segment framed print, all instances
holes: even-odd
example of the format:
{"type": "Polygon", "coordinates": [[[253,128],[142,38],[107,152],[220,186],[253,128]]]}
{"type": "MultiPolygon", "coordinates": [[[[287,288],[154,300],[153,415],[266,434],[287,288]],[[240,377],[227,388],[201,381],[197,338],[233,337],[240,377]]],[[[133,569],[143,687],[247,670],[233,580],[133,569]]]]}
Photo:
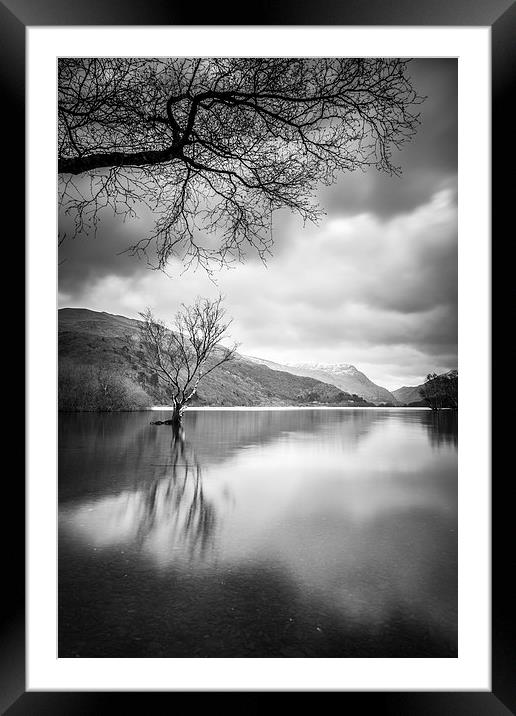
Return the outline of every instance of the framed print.
{"type": "MultiPolygon", "coordinates": [[[[170,691],[337,691],[347,704],[366,702],[389,713],[506,713],[515,708],[507,545],[511,538],[504,482],[491,478],[490,229],[507,214],[509,185],[500,180],[505,94],[514,69],[514,4],[501,1],[487,9],[458,3],[364,4],[352,11],[329,3],[315,9],[266,8],[257,22],[225,9],[196,26],[158,4],[127,8],[121,25],[113,4],[72,9],[62,3],[2,2],[3,82],[10,111],[13,188],[26,185],[27,279],[27,471],[25,504],[18,481],[9,502],[26,512],[26,573],[21,553],[12,562],[2,670],[6,712],[100,713],[120,698],[167,699],[170,691]],[[26,111],[26,179],[19,156],[26,111]]],[[[7,543],[23,552],[24,533],[16,526],[7,543]]],[[[500,423],[492,438],[501,441],[508,429],[500,423]]]]}

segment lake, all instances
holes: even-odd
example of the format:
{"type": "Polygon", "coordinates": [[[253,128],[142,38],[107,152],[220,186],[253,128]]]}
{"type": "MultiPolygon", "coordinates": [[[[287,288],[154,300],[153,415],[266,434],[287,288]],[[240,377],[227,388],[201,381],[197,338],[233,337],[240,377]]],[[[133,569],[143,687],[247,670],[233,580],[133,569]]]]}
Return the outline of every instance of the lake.
{"type": "Polygon", "coordinates": [[[166,411],[108,414],[59,414],[59,657],[452,657],[457,655],[457,413],[407,409],[311,409],[189,410],[184,417],[184,435],[174,435],[170,427],[149,424],[170,417],[166,411]]]}

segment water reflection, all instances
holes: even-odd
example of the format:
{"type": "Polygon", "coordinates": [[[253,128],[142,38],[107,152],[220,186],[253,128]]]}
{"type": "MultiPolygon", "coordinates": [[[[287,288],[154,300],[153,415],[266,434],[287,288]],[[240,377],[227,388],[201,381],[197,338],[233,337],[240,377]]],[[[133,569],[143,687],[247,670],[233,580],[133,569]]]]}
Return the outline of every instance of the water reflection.
{"type": "Polygon", "coordinates": [[[424,414],[424,422],[427,428],[430,442],[433,446],[438,447],[442,445],[447,445],[457,448],[458,440],[458,411],[445,409],[441,411],[426,411],[424,414]]]}
{"type": "MultiPolygon", "coordinates": [[[[65,507],[61,510],[61,527],[75,533],[77,537],[85,539],[99,547],[126,545],[146,550],[167,563],[176,558],[202,559],[213,545],[217,524],[217,511],[215,503],[206,496],[203,481],[202,467],[191,444],[186,439],[184,429],[164,426],[162,430],[170,444],[169,450],[158,454],[165,462],[153,463],[155,470],[153,476],[134,489],[88,501],[77,506],[65,507]]],[[[140,449],[136,463],[139,469],[142,465],[142,452],[140,449]]],[[[149,441],[155,445],[155,434],[149,441]]]]}
{"type": "MultiPolygon", "coordinates": [[[[84,496],[119,493],[123,489],[139,489],[147,480],[154,480],[157,471],[170,452],[170,433],[167,426],[150,426],[149,413],[85,414],[61,414],[58,427],[59,447],[59,501],[63,503],[84,496]]],[[[362,440],[377,426],[385,422],[388,417],[387,413],[380,411],[348,410],[330,411],[313,410],[236,411],[189,411],[184,416],[184,429],[189,444],[194,451],[200,464],[207,468],[223,464],[244,452],[273,445],[279,441],[285,444],[292,440],[313,442],[314,437],[321,436],[320,444],[324,447],[328,440],[339,444],[345,452],[355,451],[362,440]]],[[[158,411],[152,415],[157,420],[166,420],[171,414],[164,411],[158,411]]]]}
{"type": "Polygon", "coordinates": [[[166,476],[157,479],[144,493],[143,498],[144,507],[138,527],[139,542],[146,541],[153,532],[166,531],[172,548],[183,543],[190,558],[194,556],[203,557],[214,536],[216,525],[216,510],[214,505],[205,495],[202,478],[202,468],[191,445],[187,443],[183,428],[170,427],[171,439],[170,466],[166,468],[166,476]]]}
{"type": "Polygon", "coordinates": [[[456,416],[449,412],[436,416],[427,410],[317,410],[193,412],[185,414],[185,434],[174,434],[169,426],[151,426],[148,414],[62,416],[60,428],[60,526],[59,559],[60,656],[455,656],[457,647],[457,487],[456,416]]]}

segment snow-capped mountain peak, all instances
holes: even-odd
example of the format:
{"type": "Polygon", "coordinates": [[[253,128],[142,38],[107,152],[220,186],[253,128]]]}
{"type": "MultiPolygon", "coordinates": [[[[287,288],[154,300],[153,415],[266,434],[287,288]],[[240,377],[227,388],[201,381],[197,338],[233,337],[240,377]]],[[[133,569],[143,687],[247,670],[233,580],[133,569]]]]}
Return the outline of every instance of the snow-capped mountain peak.
{"type": "Polygon", "coordinates": [[[397,403],[396,398],[386,389],[373,383],[367,376],[350,363],[325,363],[321,362],[301,363],[288,363],[280,364],[263,359],[247,356],[249,360],[266,365],[274,370],[283,370],[301,376],[310,377],[334,385],[347,392],[358,395],[369,401],[377,404],[388,403],[397,403]]]}
{"type": "Polygon", "coordinates": [[[345,363],[332,363],[315,362],[311,363],[287,363],[286,365],[296,368],[302,368],[325,371],[335,373],[346,373],[352,375],[356,374],[359,372],[355,366],[345,363]]]}

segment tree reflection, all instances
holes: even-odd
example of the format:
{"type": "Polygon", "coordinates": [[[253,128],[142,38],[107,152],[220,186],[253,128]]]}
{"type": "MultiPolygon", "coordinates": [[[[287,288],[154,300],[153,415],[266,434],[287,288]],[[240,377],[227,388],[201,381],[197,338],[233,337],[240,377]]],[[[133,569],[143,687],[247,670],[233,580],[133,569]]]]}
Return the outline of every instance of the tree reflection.
{"type": "Polygon", "coordinates": [[[190,558],[205,556],[208,549],[213,543],[217,525],[217,511],[214,502],[207,497],[203,485],[202,467],[192,446],[186,439],[183,426],[170,426],[171,437],[170,446],[170,454],[165,467],[165,476],[161,475],[146,487],[143,496],[143,508],[141,512],[137,535],[139,543],[145,541],[152,533],[166,530],[173,548],[183,547],[190,558]]]}
{"type": "Polygon", "coordinates": [[[425,412],[424,423],[427,430],[430,443],[433,447],[440,447],[440,445],[457,447],[458,443],[458,426],[457,411],[451,410],[425,412]]]}
{"type": "MultiPolygon", "coordinates": [[[[104,495],[60,508],[60,524],[63,529],[72,529],[75,536],[82,537],[93,549],[118,547],[151,554],[160,562],[169,563],[179,560],[203,560],[214,547],[220,512],[216,496],[208,496],[204,487],[202,466],[193,447],[186,439],[182,428],[174,429],[166,427],[166,435],[161,434],[156,441],[149,437],[154,450],[145,450],[144,458],[138,449],[132,454],[137,467],[133,473],[134,486],[104,495]]],[[[218,484],[218,493],[223,501],[230,496],[218,484]]]]}

